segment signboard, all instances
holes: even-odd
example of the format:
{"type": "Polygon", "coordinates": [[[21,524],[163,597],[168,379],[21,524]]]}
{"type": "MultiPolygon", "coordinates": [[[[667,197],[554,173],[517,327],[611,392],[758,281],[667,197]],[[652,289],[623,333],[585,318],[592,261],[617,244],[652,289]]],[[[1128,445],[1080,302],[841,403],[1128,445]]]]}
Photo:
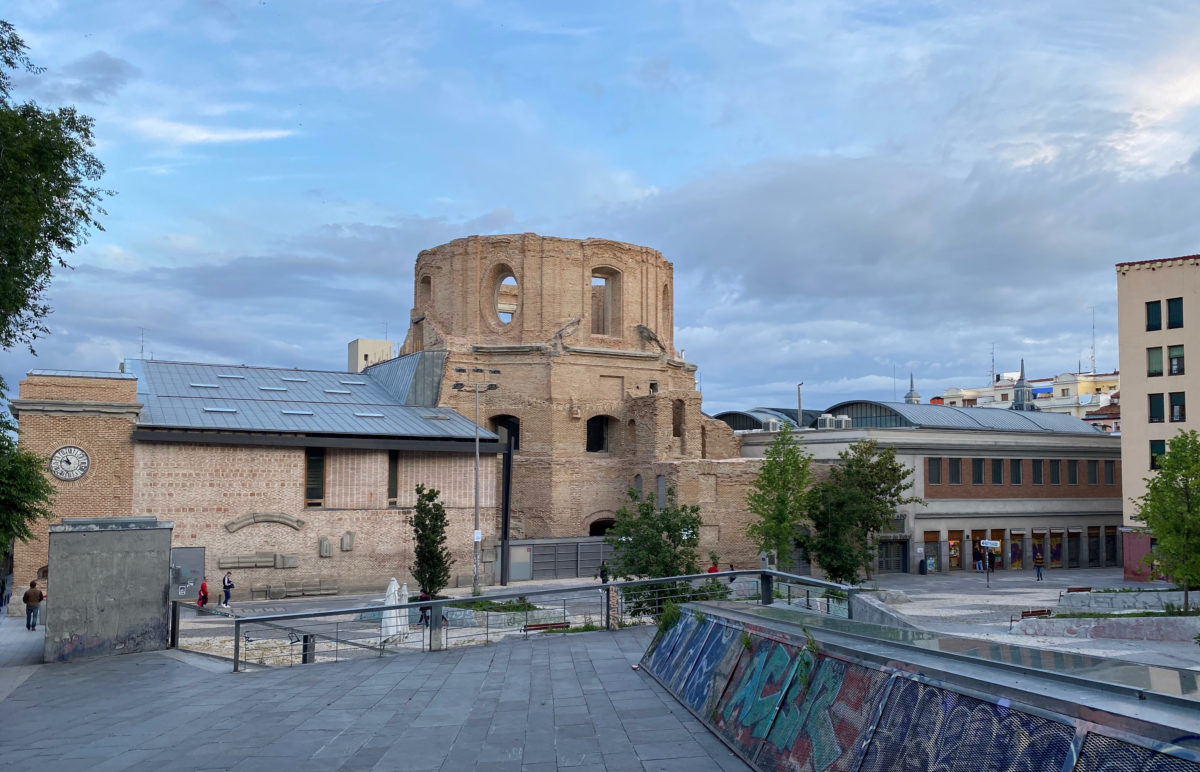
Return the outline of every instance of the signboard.
{"type": "Polygon", "coordinates": [[[996,540],[981,540],[980,543],[982,547],[987,548],[994,548],[998,549],[1001,545],[1000,541],[996,540]]]}

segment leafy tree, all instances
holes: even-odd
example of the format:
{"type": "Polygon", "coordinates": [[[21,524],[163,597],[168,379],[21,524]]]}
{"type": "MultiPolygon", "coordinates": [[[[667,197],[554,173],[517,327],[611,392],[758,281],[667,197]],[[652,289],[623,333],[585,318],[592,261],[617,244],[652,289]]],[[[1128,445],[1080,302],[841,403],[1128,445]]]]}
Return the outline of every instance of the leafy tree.
{"type": "Polygon", "coordinates": [[[92,185],[103,175],[104,167],[91,152],[93,120],[71,107],[45,110],[32,101],[18,102],[11,97],[9,69],[36,73],[42,71],[25,56],[26,46],[10,24],[0,20],[0,348],[9,349],[16,345],[32,346],[34,339],[48,332],[43,319],[51,312],[43,299],[54,267],[70,268],[65,257],[84,243],[91,229],[103,230],[98,218],[105,213],[99,203],[112,192],[92,185]]]}
{"type": "MultiPolygon", "coordinates": [[[[55,489],[45,473],[46,460],[30,451],[20,448],[12,438],[0,428],[0,554],[14,539],[23,542],[33,537],[31,526],[36,520],[52,518],[53,514],[49,509],[55,489]]],[[[0,416],[0,424],[7,423],[0,416]]]]}
{"type": "Polygon", "coordinates": [[[1200,584],[1200,437],[1195,430],[1181,431],[1169,441],[1156,474],[1146,479],[1146,493],[1134,501],[1139,517],[1153,533],[1156,541],[1155,547],[1146,557],[1146,563],[1157,562],[1163,572],[1184,589],[1184,612],[1189,608],[1189,588],[1200,584]]]}
{"type": "Polygon", "coordinates": [[[862,574],[869,579],[875,557],[874,534],[883,529],[894,516],[898,507],[907,503],[921,503],[920,499],[904,495],[912,486],[911,471],[898,461],[892,448],[882,448],[874,440],[861,440],[839,453],[840,463],[832,468],[829,477],[811,490],[809,511],[813,526],[811,535],[805,539],[810,556],[825,570],[830,580],[850,584],[858,583],[862,574]]]}
{"type": "Polygon", "coordinates": [[[443,506],[439,499],[440,492],[435,489],[427,489],[419,483],[415,489],[417,501],[413,518],[415,563],[409,568],[421,590],[435,597],[449,583],[451,566],[454,562],[446,543],[447,517],[443,506]]]}
{"type": "Polygon", "coordinates": [[[747,497],[747,508],[759,518],[745,527],[746,536],[762,551],[776,551],[779,568],[785,571],[791,571],[793,550],[798,541],[800,528],[806,519],[808,489],[811,479],[811,455],[804,451],[796,441],[790,423],[785,423],[766,451],[765,459],[747,497]]]}

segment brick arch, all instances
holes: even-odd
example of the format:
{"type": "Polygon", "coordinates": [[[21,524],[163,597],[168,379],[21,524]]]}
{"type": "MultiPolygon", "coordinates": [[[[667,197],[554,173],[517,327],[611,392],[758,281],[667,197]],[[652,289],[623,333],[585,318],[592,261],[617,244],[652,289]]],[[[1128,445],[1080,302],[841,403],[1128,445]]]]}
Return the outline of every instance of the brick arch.
{"type": "Polygon", "coordinates": [[[224,527],[229,533],[234,533],[248,526],[259,523],[276,523],[285,525],[297,531],[303,527],[305,520],[283,513],[261,513],[250,513],[234,519],[226,523],[224,527]]]}
{"type": "Polygon", "coordinates": [[[594,533],[598,526],[607,523],[610,528],[615,521],[615,512],[612,510],[599,510],[585,517],[583,523],[584,529],[589,536],[604,535],[599,533],[594,533]]]}

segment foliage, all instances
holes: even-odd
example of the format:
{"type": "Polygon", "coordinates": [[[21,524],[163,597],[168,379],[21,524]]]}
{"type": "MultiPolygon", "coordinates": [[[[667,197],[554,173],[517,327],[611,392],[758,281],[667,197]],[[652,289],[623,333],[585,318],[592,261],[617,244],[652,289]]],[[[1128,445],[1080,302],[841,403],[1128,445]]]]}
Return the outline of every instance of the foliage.
{"type": "Polygon", "coordinates": [[[657,625],[660,632],[665,633],[673,627],[682,617],[682,613],[677,604],[671,601],[666,601],[663,605],[661,612],[659,616],[657,625]]]}
{"type": "Polygon", "coordinates": [[[480,600],[470,602],[451,604],[455,608],[463,608],[477,611],[501,613],[531,611],[538,610],[538,606],[521,597],[521,598],[502,601],[480,600]]]}
{"type": "Polygon", "coordinates": [[[1148,563],[1156,562],[1164,573],[1184,590],[1184,611],[1189,607],[1189,587],[1200,583],[1200,437],[1195,430],[1181,431],[1169,441],[1156,474],[1146,479],[1146,493],[1135,501],[1138,516],[1153,533],[1156,541],[1154,548],[1145,558],[1148,563]]]}
{"type": "Polygon", "coordinates": [[[450,577],[450,568],[454,561],[446,544],[447,517],[443,506],[439,499],[439,490],[427,489],[419,483],[415,489],[417,500],[413,520],[415,562],[409,569],[421,590],[433,596],[439,592],[448,584],[450,577]]]}
{"type": "Polygon", "coordinates": [[[0,428],[0,549],[4,548],[14,539],[24,542],[33,537],[31,525],[38,520],[51,518],[53,514],[49,509],[55,490],[45,472],[47,460],[18,446],[14,439],[0,428]]]}
{"type": "Polygon", "coordinates": [[[811,455],[804,451],[796,441],[791,423],[786,422],[766,451],[764,461],[747,497],[747,509],[758,517],[744,528],[747,536],[761,551],[775,551],[779,570],[788,571],[793,569],[792,556],[794,547],[798,542],[799,530],[806,518],[808,488],[811,480],[811,455]]]}
{"type": "Polygon", "coordinates": [[[556,628],[540,631],[544,634],[551,634],[555,633],[566,634],[597,631],[605,629],[591,622],[585,622],[584,624],[565,628],[556,628]]]}
{"type": "Polygon", "coordinates": [[[25,56],[26,46],[10,24],[0,20],[0,348],[9,349],[16,345],[32,346],[34,340],[48,332],[43,319],[51,312],[43,299],[55,267],[69,268],[65,258],[84,243],[91,229],[103,230],[98,218],[105,213],[99,203],[112,192],[89,184],[99,180],[105,168],[91,152],[93,120],[70,107],[43,109],[33,102],[15,102],[10,96],[11,78],[6,70],[23,70],[35,74],[41,71],[25,56]]]}
{"type": "Polygon", "coordinates": [[[806,548],[813,559],[824,569],[829,580],[846,584],[857,584],[864,575],[869,580],[875,556],[873,536],[890,522],[899,506],[908,503],[921,503],[920,499],[904,495],[912,486],[911,471],[898,461],[893,448],[882,448],[874,440],[861,440],[839,453],[841,463],[833,467],[828,478],[811,489],[809,497],[809,512],[813,532],[804,538],[806,548]]]}

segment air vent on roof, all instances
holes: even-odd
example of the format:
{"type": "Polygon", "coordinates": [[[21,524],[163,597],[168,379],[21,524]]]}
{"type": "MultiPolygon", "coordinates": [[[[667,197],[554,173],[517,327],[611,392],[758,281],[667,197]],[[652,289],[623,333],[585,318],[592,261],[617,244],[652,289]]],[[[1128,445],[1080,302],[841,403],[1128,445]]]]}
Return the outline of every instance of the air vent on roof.
{"type": "Polygon", "coordinates": [[[381,413],[377,413],[355,412],[354,416],[358,417],[369,418],[383,418],[386,416],[381,413]]]}
{"type": "Polygon", "coordinates": [[[333,389],[325,389],[324,392],[328,394],[349,394],[353,393],[349,390],[333,389]]]}
{"type": "Polygon", "coordinates": [[[285,387],[260,386],[259,389],[264,391],[285,392],[289,390],[285,387]]]}
{"type": "Polygon", "coordinates": [[[817,424],[817,429],[831,429],[835,428],[835,419],[832,414],[825,413],[818,415],[817,424]]]}
{"type": "Polygon", "coordinates": [[[770,418],[762,420],[762,425],[761,427],[762,431],[772,432],[776,432],[780,430],[780,423],[778,419],[770,418]]]}
{"type": "Polygon", "coordinates": [[[285,381],[294,382],[308,382],[308,378],[282,376],[281,380],[285,381]]]}
{"type": "Polygon", "coordinates": [[[281,413],[285,415],[305,415],[309,416],[314,415],[313,411],[303,410],[281,410],[281,413]]]}
{"type": "Polygon", "coordinates": [[[850,429],[852,426],[852,420],[848,415],[840,414],[835,417],[834,422],[835,428],[840,429],[850,429]]]}
{"type": "Polygon", "coordinates": [[[216,378],[223,379],[245,379],[245,376],[241,375],[229,374],[218,374],[216,378]]]}
{"type": "Polygon", "coordinates": [[[367,385],[365,381],[345,380],[340,380],[339,383],[345,385],[367,385]]]}
{"type": "Polygon", "coordinates": [[[450,416],[439,414],[423,414],[422,417],[426,419],[433,420],[450,420],[450,416]]]}
{"type": "Polygon", "coordinates": [[[238,409],[229,407],[204,407],[203,412],[220,413],[236,413],[238,409]]]}
{"type": "Polygon", "coordinates": [[[189,387],[202,388],[210,388],[215,389],[220,388],[218,384],[198,383],[189,383],[189,387]]]}

